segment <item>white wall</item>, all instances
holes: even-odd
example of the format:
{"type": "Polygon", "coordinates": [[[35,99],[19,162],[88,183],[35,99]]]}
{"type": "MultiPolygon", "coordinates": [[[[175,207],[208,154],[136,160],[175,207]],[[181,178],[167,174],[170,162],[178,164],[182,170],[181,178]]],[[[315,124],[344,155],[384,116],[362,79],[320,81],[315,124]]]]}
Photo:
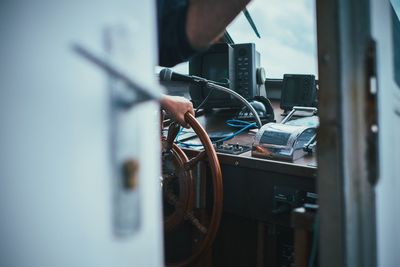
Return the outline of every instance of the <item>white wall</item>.
{"type": "Polygon", "coordinates": [[[377,225],[378,259],[379,266],[398,266],[400,263],[400,255],[398,247],[400,240],[400,232],[399,230],[400,220],[400,143],[399,139],[400,133],[400,117],[395,115],[395,109],[400,110],[400,90],[394,81],[392,31],[391,13],[389,7],[389,1],[375,0],[371,0],[372,29],[373,37],[377,40],[378,60],[379,98],[380,142],[380,172],[381,176],[376,189],[377,225]]]}
{"type": "Polygon", "coordinates": [[[158,108],[155,103],[142,105],[130,112],[132,137],[136,145],[131,151],[140,161],[140,228],[136,234],[122,238],[115,236],[113,226],[113,179],[110,144],[111,140],[110,104],[106,75],[74,54],[71,49],[72,42],[81,42],[96,51],[103,51],[102,34],[103,27],[115,23],[129,24],[135,38],[134,48],[129,56],[131,64],[125,67],[147,82],[153,82],[153,67],[156,61],[155,22],[154,1],[125,0],[107,1],[1,1],[0,6],[0,202],[0,266],[30,266],[35,267],[76,266],[161,266],[163,261],[161,225],[161,203],[158,183],[159,167],[158,108]]]}

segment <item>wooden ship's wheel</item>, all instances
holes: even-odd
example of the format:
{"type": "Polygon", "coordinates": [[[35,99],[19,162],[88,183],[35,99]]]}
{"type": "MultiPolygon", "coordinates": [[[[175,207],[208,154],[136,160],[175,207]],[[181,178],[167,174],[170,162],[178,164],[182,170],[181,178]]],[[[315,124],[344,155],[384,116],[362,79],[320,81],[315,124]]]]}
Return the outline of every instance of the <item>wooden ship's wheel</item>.
{"type": "Polygon", "coordinates": [[[188,266],[196,262],[200,257],[206,253],[211,246],[215,238],[219,225],[221,217],[223,196],[221,168],[214,148],[206,132],[195,118],[189,113],[185,113],[185,121],[190,125],[202,143],[204,150],[200,151],[197,155],[189,159],[183,150],[174,143],[174,141],[179,131],[180,127],[176,122],[170,125],[167,137],[162,140],[162,183],[164,214],[164,234],[166,265],[175,267],[180,266],[188,266]],[[194,173],[200,163],[204,161],[206,158],[211,174],[211,181],[204,181],[205,177],[197,177],[194,173]],[[203,191],[207,187],[207,194],[203,191]]]}

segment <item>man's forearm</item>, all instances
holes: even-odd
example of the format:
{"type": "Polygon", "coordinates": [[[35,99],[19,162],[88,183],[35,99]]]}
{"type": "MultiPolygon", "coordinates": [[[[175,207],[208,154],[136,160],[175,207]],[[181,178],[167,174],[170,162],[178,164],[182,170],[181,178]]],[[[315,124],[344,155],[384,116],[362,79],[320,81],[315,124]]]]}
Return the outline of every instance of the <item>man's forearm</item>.
{"type": "Polygon", "coordinates": [[[186,30],[189,41],[194,48],[199,49],[205,49],[210,43],[221,35],[226,27],[245,7],[251,0],[190,0],[187,16],[186,30]]]}

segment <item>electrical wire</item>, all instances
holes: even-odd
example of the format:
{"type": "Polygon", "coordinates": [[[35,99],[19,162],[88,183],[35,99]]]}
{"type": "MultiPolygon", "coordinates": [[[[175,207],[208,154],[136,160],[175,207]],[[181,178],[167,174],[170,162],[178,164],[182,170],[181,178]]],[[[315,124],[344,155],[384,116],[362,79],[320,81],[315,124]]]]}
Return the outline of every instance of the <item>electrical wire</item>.
{"type": "MultiPolygon", "coordinates": [[[[214,88],[211,88],[209,92],[205,98],[199,105],[196,109],[195,113],[195,117],[197,117],[198,112],[206,103],[213,92],[214,90],[214,88]]],[[[231,83],[229,79],[227,78],[225,78],[223,79],[227,81],[221,82],[212,81],[214,82],[212,83],[219,85],[228,87],[230,84],[231,83]]],[[[202,89],[203,91],[206,86],[206,84],[203,84],[201,89],[202,89]]]]}
{"type": "Polygon", "coordinates": [[[230,135],[221,139],[215,141],[212,143],[222,142],[226,141],[235,137],[236,136],[249,129],[256,127],[258,125],[255,123],[250,123],[249,125],[245,126],[241,129],[230,135]]]}
{"type": "Polygon", "coordinates": [[[251,122],[242,120],[234,119],[229,119],[231,120],[227,120],[226,123],[228,126],[236,128],[242,128],[249,125],[254,125],[255,123],[256,122],[251,122]]]}
{"type": "MultiPolygon", "coordinates": [[[[239,130],[225,137],[218,140],[213,141],[212,143],[214,144],[219,142],[223,142],[231,139],[249,129],[258,127],[257,126],[257,124],[253,122],[254,123],[246,122],[248,121],[236,120],[227,120],[226,123],[228,126],[236,128],[240,128],[239,130]]],[[[181,136],[185,132],[182,127],[181,127],[175,139],[175,142],[186,147],[199,147],[203,145],[201,144],[194,144],[186,142],[179,141],[179,136],[181,136]]]]}
{"type": "Polygon", "coordinates": [[[185,142],[179,140],[179,138],[182,134],[186,132],[183,127],[180,127],[180,129],[175,139],[175,142],[178,144],[182,145],[186,147],[200,147],[204,145],[201,144],[193,144],[185,142]]]}
{"type": "Polygon", "coordinates": [[[205,104],[208,100],[214,90],[213,87],[209,92],[206,97],[199,105],[196,109],[195,112],[194,117],[197,117],[198,112],[205,104]]]}

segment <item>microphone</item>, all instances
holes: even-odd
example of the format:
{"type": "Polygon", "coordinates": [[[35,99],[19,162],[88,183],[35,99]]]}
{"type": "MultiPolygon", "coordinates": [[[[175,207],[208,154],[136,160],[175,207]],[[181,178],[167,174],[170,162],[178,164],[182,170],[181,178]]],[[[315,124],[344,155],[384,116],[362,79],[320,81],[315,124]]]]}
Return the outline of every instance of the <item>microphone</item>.
{"type": "Polygon", "coordinates": [[[205,79],[195,76],[186,75],[174,72],[172,70],[168,68],[165,68],[161,70],[159,74],[160,81],[176,81],[187,82],[196,83],[202,81],[206,81],[205,79]]]}
{"type": "MultiPolygon", "coordinates": [[[[252,105],[242,96],[236,92],[213,81],[208,80],[197,76],[193,76],[181,74],[174,72],[170,68],[165,68],[160,71],[159,75],[160,81],[177,81],[195,83],[207,88],[222,91],[229,94],[237,99],[247,106],[254,116],[257,124],[260,129],[262,124],[258,114],[252,105]]],[[[229,79],[228,84],[229,86],[229,79]]]]}

